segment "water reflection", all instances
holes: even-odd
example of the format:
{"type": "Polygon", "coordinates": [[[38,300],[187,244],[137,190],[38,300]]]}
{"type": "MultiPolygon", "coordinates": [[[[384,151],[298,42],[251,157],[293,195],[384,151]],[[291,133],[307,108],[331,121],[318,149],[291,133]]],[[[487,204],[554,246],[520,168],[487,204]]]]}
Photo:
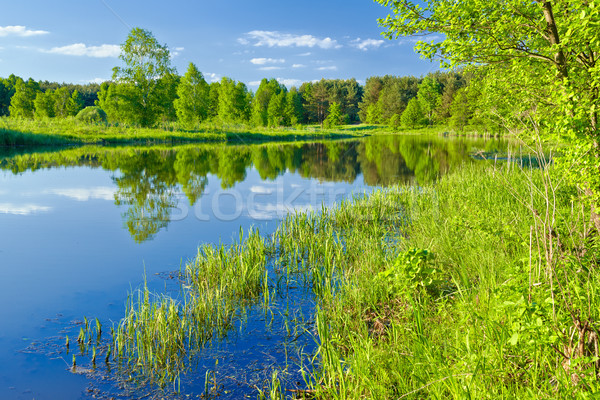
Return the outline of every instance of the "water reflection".
{"type": "MultiPolygon", "coordinates": [[[[254,168],[263,180],[273,180],[286,173],[295,173],[304,178],[312,178],[324,182],[353,182],[361,177],[368,186],[385,186],[400,182],[423,184],[433,181],[460,164],[473,161],[471,154],[478,150],[489,152],[505,150],[506,146],[503,142],[493,141],[402,136],[391,135],[370,137],[361,140],[306,143],[247,145],[191,145],[172,147],[85,147],[56,151],[40,151],[19,154],[11,153],[0,157],[0,168],[17,174],[22,172],[48,168],[84,166],[101,168],[115,172],[113,179],[117,189],[105,188],[92,193],[73,192],[55,193],[83,201],[90,198],[105,198],[113,196],[115,204],[126,208],[122,215],[131,236],[137,242],[145,242],[168,225],[183,195],[192,207],[202,198],[207,187],[209,174],[218,177],[222,188],[228,189],[245,180],[249,169],[254,168]]],[[[24,213],[25,208],[11,207],[24,213]]]]}

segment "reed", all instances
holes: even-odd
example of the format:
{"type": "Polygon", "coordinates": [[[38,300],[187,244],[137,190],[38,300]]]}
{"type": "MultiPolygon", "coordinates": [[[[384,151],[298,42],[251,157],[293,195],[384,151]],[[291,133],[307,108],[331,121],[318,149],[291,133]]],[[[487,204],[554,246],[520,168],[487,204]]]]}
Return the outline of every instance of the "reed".
{"type": "MultiPolygon", "coordinates": [[[[308,387],[302,394],[316,398],[348,399],[365,398],[590,398],[599,390],[597,337],[600,305],[596,291],[600,283],[598,238],[590,233],[585,206],[576,202],[574,188],[553,185],[550,207],[547,182],[558,179],[551,167],[523,170],[506,165],[499,167],[470,165],[428,187],[398,186],[342,202],[336,207],[287,216],[272,235],[264,239],[256,230],[243,235],[231,246],[202,245],[196,258],[183,268],[182,290],[178,299],[152,293],[145,286],[130,297],[124,319],[113,327],[112,359],[137,374],[152,377],[158,383],[174,382],[187,371],[197,350],[228,334],[250,307],[261,307],[273,316],[272,304],[278,294],[300,281],[312,292],[316,305],[313,316],[286,311],[285,334],[296,336],[308,319],[313,319],[318,350],[301,368],[308,387]],[[553,218],[539,217],[546,209],[553,218]]],[[[263,398],[283,398],[284,385],[276,371],[259,394],[263,398]]],[[[82,328],[84,342],[91,334],[82,328]]]]}

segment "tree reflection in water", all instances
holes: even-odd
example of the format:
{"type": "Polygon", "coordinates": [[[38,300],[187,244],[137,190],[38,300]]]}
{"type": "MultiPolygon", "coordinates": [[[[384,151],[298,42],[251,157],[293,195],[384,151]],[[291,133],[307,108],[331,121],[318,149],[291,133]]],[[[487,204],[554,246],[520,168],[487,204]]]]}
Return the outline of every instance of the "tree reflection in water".
{"type": "Polygon", "coordinates": [[[354,182],[361,174],[367,186],[387,186],[398,183],[426,184],[435,180],[455,167],[466,162],[473,162],[471,155],[475,150],[502,151],[506,150],[506,142],[494,140],[459,139],[417,136],[386,135],[370,137],[358,140],[305,143],[246,145],[191,145],[171,147],[86,147],[57,151],[37,151],[28,153],[0,155],[0,168],[17,173],[45,168],[85,166],[115,171],[114,182],[117,186],[115,205],[128,207],[122,215],[131,236],[137,242],[143,242],[150,239],[169,224],[181,196],[185,196],[190,205],[194,206],[202,196],[208,184],[208,173],[217,176],[223,189],[228,189],[245,180],[248,168],[254,167],[262,180],[273,180],[287,171],[326,182],[354,182]]]}

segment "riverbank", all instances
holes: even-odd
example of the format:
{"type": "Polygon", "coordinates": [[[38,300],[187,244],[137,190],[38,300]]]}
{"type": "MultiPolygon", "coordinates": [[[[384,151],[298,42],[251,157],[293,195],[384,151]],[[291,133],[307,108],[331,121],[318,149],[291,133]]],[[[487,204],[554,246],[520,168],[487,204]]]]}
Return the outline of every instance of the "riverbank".
{"type": "Polygon", "coordinates": [[[498,169],[473,165],[441,179],[438,184],[419,188],[400,186],[313,216],[293,217],[283,224],[278,237],[280,249],[284,254],[307,254],[312,272],[329,265],[330,276],[312,283],[319,302],[315,319],[319,348],[318,362],[310,377],[309,388],[316,398],[581,398],[598,392],[598,341],[599,301],[596,292],[600,282],[597,236],[590,235],[589,210],[572,202],[573,189],[558,185],[560,180],[553,169],[518,170],[508,164],[498,169]]]}
{"type": "Polygon", "coordinates": [[[17,120],[4,117],[0,119],[0,147],[32,146],[102,145],[144,145],[217,142],[242,143],[273,141],[292,141],[318,139],[339,139],[365,136],[361,131],[345,130],[328,130],[315,127],[303,127],[303,129],[287,128],[252,128],[244,125],[228,124],[205,124],[193,130],[185,130],[175,125],[169,124],[159,128],[146,128],[130,126],[99,124],[89,124],[72,119],[24,120],[17,120]]]}
{"type": "Polygon", "coordinates": [[[310,125],[293,127],[263,128],[252,127],[241,124],[204,124],[192,130],[184,129],[176,124],[168,123],[161,127],[153,128],[145,128],[133,126],[98,124],[90,124],[71,118],[65,119],[23,120],[0,117],[0,147],[65,146],[94,145],[145,145],[199,143],[213,142],[244,143],[275,141],[288,141],[356,138],[376,134],[397,134],[481,137],[491,137],[473,133],[455,132],[443,126],[435,126],[408,130],[401,132],[392,132],[387,126],[367,124],[341,126],[334,129],[327,129],[317,125],[310,125]]]}
{"type": "Polygon", "coordinates": [[[590,227],[586,207],[573,201],[573,188],[558,186],[559,178],[553,168],[521,170],[509,165],[469,165],[435,183],[423,186],[400,185],[317,213],[289,215],[270,238],[259,238],[255,233],[229,248],[205,246],[182,273],[184,291],[179,302],[143,291],[137,303],[131,303],[112,340],[114,362],[160,380],[178,379],[192,361],[188,359],[207,332],[226,332],[254,305],[270,311],[272,299],[301,282],[313,292],[316,308],[309,322],[289,319],[286,323],[293,332],[311,332],[319,348],[300,367],[306,382],[298,386],[286,380],[285,368],[277,372],[263,394],[278,399],[292,391],[316,398],[580,398],[597,393],[598,329],[600,301],[596,293],[600,280],[598,257],[600,246],[590,227]],[[167,314],[179,320],[165,336],[155,337],[167,314]],[[256,270],[255,266],[271,267],[266,274],[256,270]],[[147,302],[151,298],[159,299],[155,306],[147,302]],[[170,337],[179,338],[175,342],[163,341],[170,337]]]}

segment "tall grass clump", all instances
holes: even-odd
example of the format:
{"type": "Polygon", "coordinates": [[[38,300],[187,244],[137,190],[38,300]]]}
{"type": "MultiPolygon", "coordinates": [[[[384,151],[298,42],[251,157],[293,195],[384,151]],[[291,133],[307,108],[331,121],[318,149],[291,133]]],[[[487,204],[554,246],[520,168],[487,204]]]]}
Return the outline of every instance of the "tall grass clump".
{"type": "Polygon", "coordinates": [[[129,299],[125,316],[115,327],[113,337],[114,360],[141,376],[150,377],[160,384],[171,382],[189,368],[191,358],[213,338],[223,338],[231,329],[236,321],[240,319],[245,308],[256,302],[265,286],[263,280],[269,279],[265,273],[267,248],[258,231],[251,231],[245,241],[240,230],[240,241],[230,247],[207,245],[200,247],[197,257],[186,266],[182,273],[182,290],[178,299],[152,293],[146,286],[131,295],[129,299]]]}
{"type": "MultiPolygon", "coordinates": [[[[579,201],[577,189],[563,184],[561,175],[540,153],[538,167],[526,169],[511,161],[501,164],[470,164],[426,187],[401,185],[362,196],[316,212],[288,215],[268,239],[253,232],[230,247],[205,245],[182,272],[182,290],[178,299],[152,294],[145,288],[131,298],[125,318],[116,326],[112,346],[113,358],[144,376],[154,376],[160,382],[170,382],[187,369],[195,352],[215,338],[223,338],[251,304],[270,306],[269,272],[272,265],[279,285],[293,286],[298,280],[311,290],[315,300],[312,333],[319,348],[302,366],[307,388],[292,393],[326,399],[518,398],[522,399],[593,398],[599,390],[600,356],[598,335],[600,307],[599,239],[589,220],[589,209],[579,201]]],[[[264,398],[281,398],[286,391],[275,372],[266,391],[258,393],[264,398]]]]}
{"type": "Polygon", "coordinates": [[[428,188],[399,187],[338,208],[329,217],[344,242],[345,253],[338,262],[344,274],[333,295],[320,296],[316,318],[319,353],[311,384],[318,398],[567,398],[593,396],[598,387],[598,301],[595,295],[599,283],[597,238],[592,236],[585,208],[576,204],[576,190],[560,185],[561,178],[547,162],[535,170],[521,170],[511,163],[498,167],[467,166],[428,188]]]}

